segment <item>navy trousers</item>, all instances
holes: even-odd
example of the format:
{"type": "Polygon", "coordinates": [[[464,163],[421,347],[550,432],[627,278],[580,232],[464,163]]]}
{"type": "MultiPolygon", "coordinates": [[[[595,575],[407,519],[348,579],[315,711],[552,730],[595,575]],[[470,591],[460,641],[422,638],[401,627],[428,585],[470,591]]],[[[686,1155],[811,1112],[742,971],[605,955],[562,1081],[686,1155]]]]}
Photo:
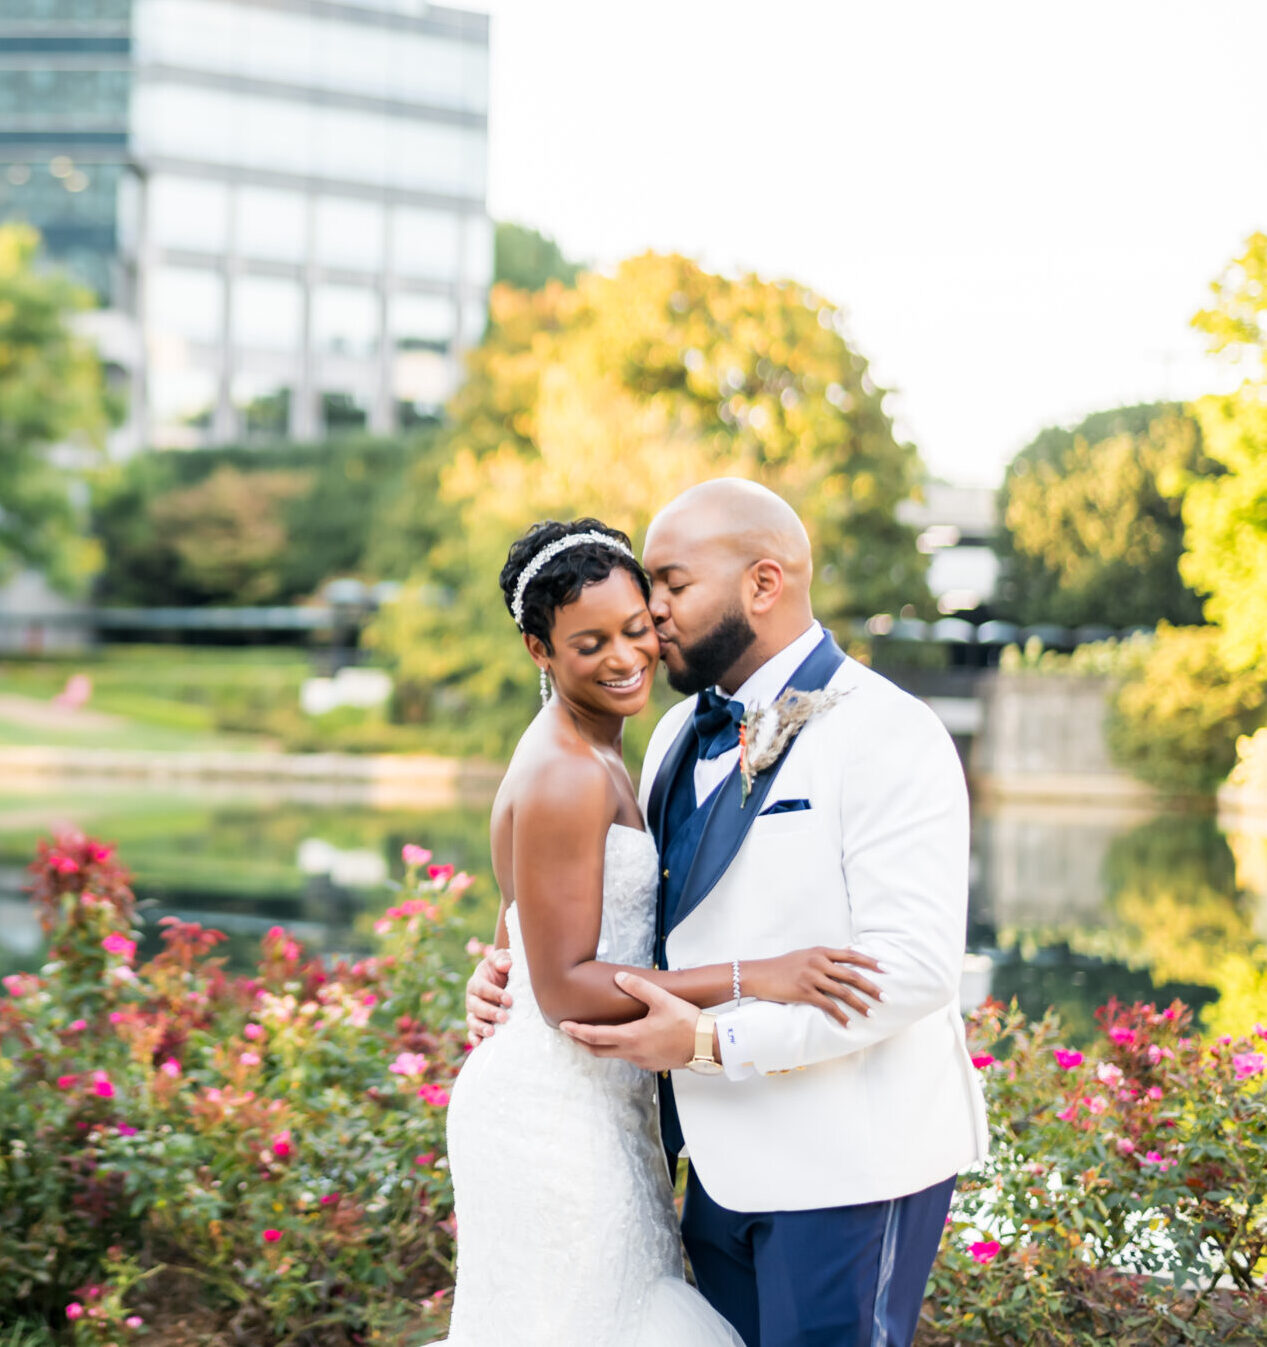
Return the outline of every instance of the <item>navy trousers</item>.
{"type": "Polygon", "coordinates": [[[764,1213],[736,1213],[721,1207],[705,1192],[691,1167],[681,1230],[700,1291],[739,1333],[747,1347],[909,1347],[913,1339],[929,1275],[945,1225],[956,1177],[900,1199],[843,1207],[764,1213]]]}

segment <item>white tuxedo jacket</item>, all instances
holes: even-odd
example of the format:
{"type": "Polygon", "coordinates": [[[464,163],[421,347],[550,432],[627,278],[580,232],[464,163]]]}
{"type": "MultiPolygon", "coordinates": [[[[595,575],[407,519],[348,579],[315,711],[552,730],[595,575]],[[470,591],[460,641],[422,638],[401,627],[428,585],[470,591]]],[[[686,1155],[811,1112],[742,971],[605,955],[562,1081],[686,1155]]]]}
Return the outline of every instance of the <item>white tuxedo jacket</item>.
{"type": "MultiPolygon", "coordinates": [[[[715,888],[668,934],[666,957],[671,969],[772,956],[807,946],[853,947],[881,963],[884,1001],[843,1028],[815,1007],[748,1000],[718,1008],[720,1034],[731,1035],[755,1071],[742,1080],[675,1070],[672,1083],[689,1156],[706,1191],[724,1208],[746,1212],[850,1205],[905,1196],[948,1178],[987,1154],[988,1136],[983,1095],[967,1050],[958,996],[967,921],[968,809],[964,776],[951,738],[929,707],[850,658],[828,684],[849,693],[803,728],[778,771],[762,809],[782,800],[809,800],[810,808],[758,816],[715,888]]],[[[695,708],[691,697],[665,714],[650,740],[639,792],[644,815],[661,762],[695,708]]]]}

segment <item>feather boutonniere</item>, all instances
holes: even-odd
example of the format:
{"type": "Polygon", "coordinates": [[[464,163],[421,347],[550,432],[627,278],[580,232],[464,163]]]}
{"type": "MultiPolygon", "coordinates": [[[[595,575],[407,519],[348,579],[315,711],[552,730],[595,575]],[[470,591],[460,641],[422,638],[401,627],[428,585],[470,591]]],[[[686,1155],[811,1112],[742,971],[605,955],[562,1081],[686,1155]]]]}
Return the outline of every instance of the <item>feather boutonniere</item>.
{"type": "Polygon", "coordinates": [[[741,808],[745,805],[757,775],[777,762],[786,747],[809,721],[835,704],[852,689],[829,689],[813,691],[787,690],[769,707],[746,711],[740,726],[741,808]]]}

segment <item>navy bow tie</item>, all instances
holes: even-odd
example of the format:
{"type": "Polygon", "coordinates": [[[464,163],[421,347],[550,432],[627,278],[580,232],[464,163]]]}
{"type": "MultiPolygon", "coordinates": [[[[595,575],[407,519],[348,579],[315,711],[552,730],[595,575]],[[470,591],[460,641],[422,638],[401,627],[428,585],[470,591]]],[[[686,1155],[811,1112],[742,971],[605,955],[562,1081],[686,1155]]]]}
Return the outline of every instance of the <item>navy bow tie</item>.
{"type": "Polygon", "coordinates": [[[718,695],[711,687],[699,694],[694,713],[694,726],[697,737],[697,755],[703,759],[714,759],[739,746],[739,727],[745,712],[744,703],[718,695]]]}

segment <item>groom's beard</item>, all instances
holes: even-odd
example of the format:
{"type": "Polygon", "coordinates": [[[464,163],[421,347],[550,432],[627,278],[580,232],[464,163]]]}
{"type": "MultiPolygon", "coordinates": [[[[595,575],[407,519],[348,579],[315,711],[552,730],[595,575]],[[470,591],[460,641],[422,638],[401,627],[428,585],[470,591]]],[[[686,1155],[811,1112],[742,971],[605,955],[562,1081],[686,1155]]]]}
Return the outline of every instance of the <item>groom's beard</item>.
{"type": "Polygon", "coordinates": [[[666,665],[667,681],[675,691],[687,695],[697,693],[718,683],[756,640],[756,634],[741,610],[735,610],[723,617],[713,629],[689,648],[679,643],[678,648],[684,666],[676,672],[666,665]]]}

